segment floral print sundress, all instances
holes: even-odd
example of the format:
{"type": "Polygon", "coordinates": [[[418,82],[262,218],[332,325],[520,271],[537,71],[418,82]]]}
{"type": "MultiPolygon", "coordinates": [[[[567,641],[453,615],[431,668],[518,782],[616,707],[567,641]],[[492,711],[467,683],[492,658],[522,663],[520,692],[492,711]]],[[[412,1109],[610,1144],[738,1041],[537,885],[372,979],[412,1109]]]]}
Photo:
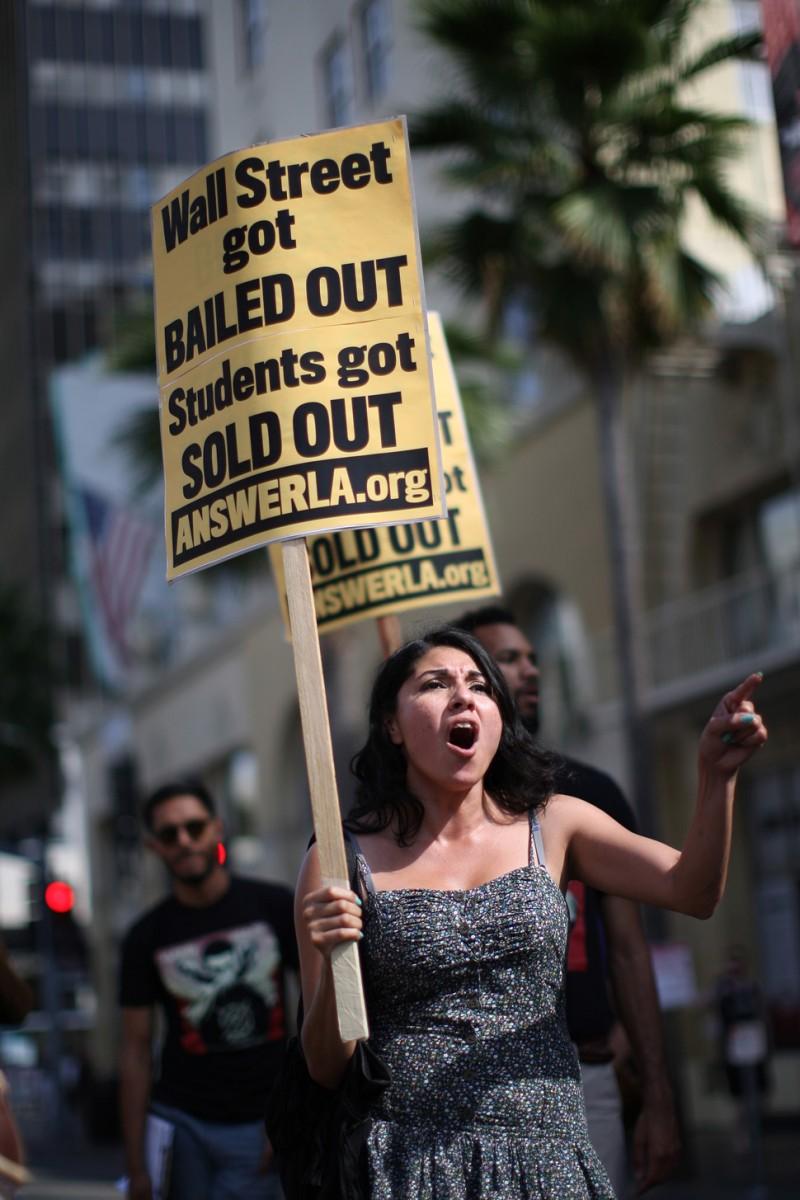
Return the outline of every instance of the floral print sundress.
{"type": "Polygon", "coordinates": [[[565,953],[569,922],[565,898],[545,867],[538,823],[532,818],[529,864],[468,890],[376,890],[364,856],[356,845],[358,869],[364,893],[362,959],[372,1044],[389,1069],[392,1081],[375,1112],[366,1147],[370,1200],[614,1200],[614,1191],[588,1139],[578,1060],[567,1032],[564,999],[565,953]]]}

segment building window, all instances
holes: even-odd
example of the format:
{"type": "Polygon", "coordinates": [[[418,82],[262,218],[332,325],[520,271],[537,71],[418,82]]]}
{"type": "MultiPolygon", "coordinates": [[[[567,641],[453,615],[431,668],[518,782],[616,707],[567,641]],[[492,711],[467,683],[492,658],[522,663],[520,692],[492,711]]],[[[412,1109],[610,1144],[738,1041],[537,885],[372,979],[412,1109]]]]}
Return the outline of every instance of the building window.
{"type": "Polygon", "coordinates": [[[30,38],[34,59],[153,68],[168,67],[200,70],[204,67],[201,16],[190,14],[149,12],[130,3],[113,6],[39,3],[30,6],[30,38]]]}
{"type": "Polygon", "coordinates": [[[728,577],[756,570],[765,570],[777,576],[790,571],[796,572],[800,567],[800,490],[789,488],[756,502],[750,501],[745,507],[729,515],[723,524],[723,570],[728,577]]]}
{"type": "Polygon", "coordinates": [[[326,117],[329,126],[340,126],[353,122],[353,97],[352,72],[347,43],[341,35],[336,35],[324,52],[322,62],[326,117]]]}
{"type": "Polygon", "coordinates": [[[373,102],[385,95],[388,89],[390,38],[389,0],[364,0],[360,12],[360,27],[367,98],[373,102]]]}
{"type": "Polygon", "coordinates": [[[716,633],[728,657],[762,653],[766,649],[786,649],[796,646],[800,637],[800,492],[796,489],[785,489],[761,500],[745,496],[737,507],[714,518],[709,530],[711,537],[718,536],[720,577],[731,582],[719,592],[718,627],[716,633]]]}
{"type": "Polygon", "coordinates": [[[240,21],[242,37],[244,63],[248,71],[252,71],[264,64],[266,51],[266,29],[267,23],[266,0],[240,0],[240,21]]]}
{"type": "MultiPolygon", "coordinates": [[[[770,123],[774,122],[774,112],[770,74],[766,62],[748,62],[742,61],[738,65],[742,103],[746,116],[753,121],[770,123]]],[[[762,30],[761,6],[758,0],[733,0],[732,9],[734,30],[738,34],[762,30]]]]}

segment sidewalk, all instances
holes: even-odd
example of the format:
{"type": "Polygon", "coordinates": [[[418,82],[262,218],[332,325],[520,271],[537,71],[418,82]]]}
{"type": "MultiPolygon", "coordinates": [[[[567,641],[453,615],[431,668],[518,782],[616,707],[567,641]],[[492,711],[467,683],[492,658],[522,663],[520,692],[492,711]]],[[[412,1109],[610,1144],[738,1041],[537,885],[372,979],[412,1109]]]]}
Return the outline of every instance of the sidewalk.
{"type": "Polygon", "coordinates": [[[76,1154],[32,1154],[29,1168],[34,1178],[32,1183],[22,1188],[18,1194],[18,1200],[122,1200],[123,1193],[116,1190],[115,1183],[123,1174],[122,1152],[117,1148],[88,1148],[81,1146],[76,1154]]]}
{"type": "Polygon", "coordinates": [[[60,1176],[47,1180],[37,1178],[36,1182],[23,1188],[18,1194],[19,1200],[122,1200],[122,1194],[112,1185],[83,1180],[69,1181],[60,1176]]]}
{"type": "MultiPolygon", "coordinates": [[[[646,1194],[654,1200],[800,1200],[800,1125],[766,1128],[764,1142],[767,1190],[758,1194],[753,1190],[748,1161],[732,1153],[729,1135],[715,1131],[700,1131],[693,1134],[690,1150],[693,1155],[692,1176],[673,1181],[646,1194]]],[[[30,1168],[35,1177],[34,1183],[20,1190],[18,1200],[121,1200],[121,1194],[115,1190],[114,1183],[123,1174],[122,1151],[118,1146],[88,1146],[78,1138],[58,1147],[51,1142],[46,1146],[30,1148],[30,1168]]]]}
{"type": "Polygon", "coordinates": [[[19,1191],[17,1200],[122,1200],[122,1193],[116,1190],[115,1183],[124,1173],[122,1148],[118,1145],[90,1145],[85,1139],[78,1123],[67,1120],[60,1136],[51,1135],[46,1142],[28,1141],[29,1168],[34,1181],[19,1191]]]}
{"type": "Polygon", "coordinates": [[[691,1177],[675,1180],[646,1194],[656,1200],[800,1200],[800,1125],[767,1126],[764,1132],[765,1190],[758,1191],[754,1188],[750,1159],[733,1152],[730,1135],[715,1129],[694,1131],[689,1151],[693,1156],[691,1177]]]}

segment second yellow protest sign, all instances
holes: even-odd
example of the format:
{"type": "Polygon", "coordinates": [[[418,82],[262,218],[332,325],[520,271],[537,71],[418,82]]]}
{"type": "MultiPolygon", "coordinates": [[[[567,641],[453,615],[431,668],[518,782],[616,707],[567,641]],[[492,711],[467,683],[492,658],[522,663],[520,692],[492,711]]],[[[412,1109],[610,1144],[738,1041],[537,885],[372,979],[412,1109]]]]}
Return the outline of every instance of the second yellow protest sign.
{"type": "Polygon", "coordinates": [[[418,242],[409,172],[405,122],[398,119],[234,152],[198,172],[152,208],[161,428],[164,463],[168,578],[173,578],[279,538],[443,516],[445,503],[431,383],[418,242]]]}
{"type": "MultiPolygon", "coordinates": [[[[326,632],[366,618],[407,611],[439,603],[466,602],[501,591],[477,474],[471,452],[458,389],[439,314],[429,313],[429,329],[436,400],[440,430],[448,512],[446,520],[335,532],[308,539],[308,547],[318,631],[326,632]]],[[[280,556],[271,549],[272,567],[282,596],[283,590],[280,556]]]]}

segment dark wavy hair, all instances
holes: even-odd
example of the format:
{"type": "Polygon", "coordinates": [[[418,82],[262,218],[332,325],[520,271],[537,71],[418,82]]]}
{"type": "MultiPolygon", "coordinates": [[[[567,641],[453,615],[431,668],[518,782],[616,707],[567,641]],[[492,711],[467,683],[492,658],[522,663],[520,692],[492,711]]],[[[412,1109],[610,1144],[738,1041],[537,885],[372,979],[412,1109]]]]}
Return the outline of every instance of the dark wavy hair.
{"type": "Polygon", "coordinates": [[[210,792],[200,781],[192,778],[173,780],[160,786],[147,797],[142,806],[141,813],[142,819],[148,831],[152,832],[155,810],[162,804],[179,796],[188,795],[198,800],[212,817],[216,816],[215,805],[210,792]]]}
{"type": "Polygon", "coordinates": [[[404,645],[383,663],[373,686],[369,709],[369,730],[366,743],[351,761],[351,770],[358,781],[354,802],[345,824],[355,832],[369,833],[393,827],[398,844],[409,845],[419,831],[424,813],[422,802],[408,790],[406,762],[402,749],[391,741],[386,724],[396,710],[398,693],[419,659],[435,647],[452,647],[469,655],[487,681],[490,694],[498,706],[502,720],[502,731],[498,748],[484,778],[486,789],[496,804],[507,813],[521,813],[543,808],[552,792],[555,763],[551,755],[535,744],[520,722],[504,677],[493,659],[474,637],[452,626],[445,626],[434,630],[404,645]]]}

